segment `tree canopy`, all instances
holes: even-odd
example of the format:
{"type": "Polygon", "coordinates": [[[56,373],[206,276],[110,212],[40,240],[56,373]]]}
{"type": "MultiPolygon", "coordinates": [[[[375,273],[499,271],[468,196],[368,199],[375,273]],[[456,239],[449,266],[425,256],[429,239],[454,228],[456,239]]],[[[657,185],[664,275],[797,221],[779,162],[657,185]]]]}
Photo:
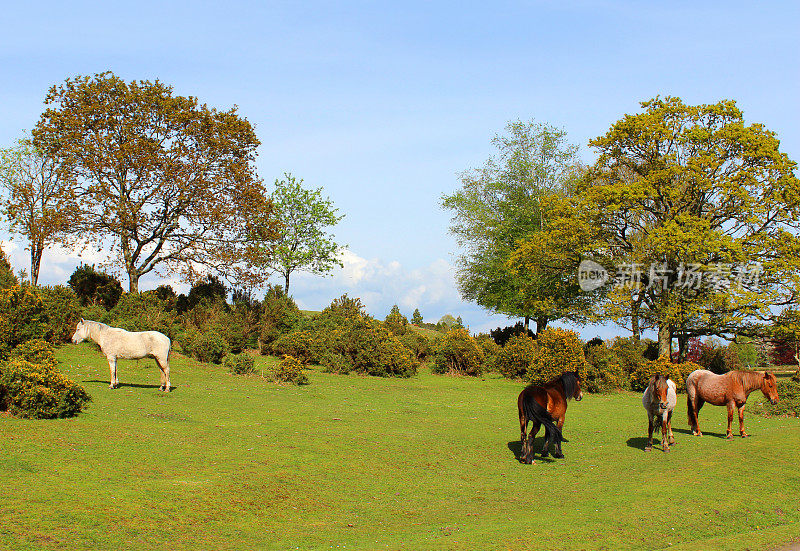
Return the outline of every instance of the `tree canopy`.
{"type": "Polygon", "coordinates": [[[223,112],[199,103],[196,98],[174,95],[172,88],[158,81],[124,81],[108,71],[91,77],[78,76],[50,89],[44,102],[48,106],[33,132],[35,145],[47,156],[58,160],[62,173],[74,179],[79,211],[73,222],[83,235],[99,244],[110,241],[113,267],[122,267],[129,277],[130,292],[138,291],[138,278],[154,270],[162,274],[177,273],[192,281],[203,266],[245,282],[261,283],[264,275],[250,268],[269,248],[261,245],[274,237],[275,225],[267,195],[253,165],[259,142],[250,123],[239,115],[235,107],[223,112]]]}
{"type": "Polygon", "coordinates": [[[71,182],[60,169],[57,159],[43,154],[27,137],[18,141],[16,146],[0,150],[0,186],[3,192],[0,202],[0,213],[9,221],[9,229],[14,233],[24,236],[27,240],[31,266],[30,276],[32,285],[37,286],[43,252],[49,246],[57,242],[65,242],[73,230],[72,224],[76,213],[76,205],[71,182]]]}
{"type": "Polygon", "coordinates": [[[613,316],[636,315],[659,329],[659,353],[669,354],[673,336],[681,342],[691,336],[745,333],[759,322],[773,317],[773,308],[796,302],[798,296],[800,185],[794,173],[796,164],[780,151],[777,136],[759,124],[747,125],[735,102],[724,100],[715,104],[692,106],[669,96],[642,102],[643,113],[623,116],[606,134],[590,142],[600,157],[578,186],[571,211],[557,224],[567,233],[585,237],[582,245],[585,255],[615,262],[617,286],[602,299],[613,307],[595,309],[613,316]],[[592,221],[593,232],[584,232],[587,219],[592,221]]]}
{"type": "Polygon", "coordinates": [[[576,291],[578,287],[561,272],[539,270],[534,262],[524,271],[512,265],[511,260],[520,240],[540,232],[548,220],[547,199],[556,196],[569,195],[580,168],[576,146],[568,143],[564,131],[545,124],[515,121],[507,125],[505,134],[495,136],[492,143],[498,151],[482,167],[460,174],[462,187],[454,193],[442,196],[442,206],[452,212],[451,232],[462,249],[457,265],[457,281],[462,297],[495,312],[517,317],[536,320],[538,330],[544,329],[549,321],[575,315],[574,299],[583,299],[576,291]]]}
{"type": "Polygon", "coordinates": [[[328,233],[327,229],[337,224],[345,215],[339,215],[331,200],[322,196],[322,188],[312,189],[304,189],[302,179],[298,180],[290,174],[285,174],[283,179],[276,180],[275,189],[270,197],[275,210],[275,216],[281,223],[281,229],[268,260],[268,266],[284,278],[284,290],[288,296],[290,283],[290,275],[296,271],[305,271],[315,274],[325,274],[341,264],[337,256],[341,246],[335,242],[332,235],[328,233]]]}

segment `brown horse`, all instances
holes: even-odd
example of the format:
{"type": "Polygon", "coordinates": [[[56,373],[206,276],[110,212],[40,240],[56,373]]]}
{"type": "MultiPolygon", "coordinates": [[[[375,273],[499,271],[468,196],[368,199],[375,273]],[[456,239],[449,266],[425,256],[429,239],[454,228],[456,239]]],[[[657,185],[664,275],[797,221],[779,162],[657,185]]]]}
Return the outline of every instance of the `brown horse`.
{"type": "Polygon", "coordinates": [[[568,398],[573,398],[580,402],[582,395],[579,375],[575,372],[566,372],[543,385],[529,385],[520,394],[518,398],[518,406],[521,434],[522,449],[521,462],[528,464],[533,463],[533,444],[535,436],[541,425],[545,426],[545,440],[542,452],[542,457],[547,457],[551,443],[555,443],[556,449],[552,455],[557,458],[564,458],[561,448],[561,442],[566,440],[563,436],[561,430],[564,424],[568,398]],[[528,421],[532,422],[530,434],[526,434],[528,421]]]}
{"type": "Polygon", "coordinates": [[[728,410],[727,438],[732,439],[731,427],[735,408],[738,409],[740,432],[741,437],[747,437],[744,427],[744,408],[748,395],[756,389],[760,389],[773,405],[778,402],[776,379],[774,374],[763,371],[732,371],[722,375],[717,375],[707,370],[695,370],[686,379],[687,395],[688,419],[693,435],[702,436],[698,426],[698,412],[705,402],[719,406],[726,405],[728,410]]]}

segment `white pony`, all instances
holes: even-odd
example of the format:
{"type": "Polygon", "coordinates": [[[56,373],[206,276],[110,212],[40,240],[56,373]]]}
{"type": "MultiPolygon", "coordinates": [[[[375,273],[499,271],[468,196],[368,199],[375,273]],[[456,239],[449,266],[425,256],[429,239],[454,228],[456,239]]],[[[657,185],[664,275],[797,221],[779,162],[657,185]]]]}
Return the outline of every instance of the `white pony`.
{"type": "Polygon", "coordinates": [[[652,451],[653,435],[656,422],[660,421],[662,432],[662,451],[668,452],[670,444],[675,444],[671,426],[671,418],[677,402],[676,384],[665,376],[657,373],[651,377],[647,389],[643,392],[642,402],[648,417],[648,444],[644,451],[652,451]]]}
{"type": "Polygon", "coordinates": [[[117,376],[117,359],[138,359],[146,357],[154,357],[161,371],[161,383],[160,390],[170,391],[170,375],[169,358],[171,343],[170,339],[162,333],[155,331],[132,332],[119,328],[114,328],[99,322],[81,319],[72,338],[74,345],[82,342],[88,338],[99,345],[102,352],[108,359],[111,379],[110,384],[111,389],[117,388],[119,384],[117,376]]]}

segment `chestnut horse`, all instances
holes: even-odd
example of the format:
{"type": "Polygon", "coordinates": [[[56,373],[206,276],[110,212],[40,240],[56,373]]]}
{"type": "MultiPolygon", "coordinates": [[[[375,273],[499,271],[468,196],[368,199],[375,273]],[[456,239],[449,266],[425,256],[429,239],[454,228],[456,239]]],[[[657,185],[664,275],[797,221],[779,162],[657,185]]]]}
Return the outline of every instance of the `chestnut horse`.
{"type": "Polygon", "coordinates": [[[533,463],[533,444],[535,436],[541,425],[545,426],[545,440],[542,452],[542,457],[547,457],[551,443],[555,443],[556,449],[552,455],[557,458],[564,458],[561,448],[561,442],[566,440],[563,436],[561,430],[564,424],[568,398],[573,398],[580,402],[582,394],[579,375],[575,372],[566,372],[543,385],[528,385],[518,396],[518,406],[521,434],[522,449],[521,462],[528,464],[533,463]],[[526,434],[528,421],[532,422],[530,434],[526,434]]]}
{"type": "Polygon", "coordinates": [[[653,435],[656,422],[660,421],[662,436],[662,449],[665,453],[670,450],[669,446],[676,443],[671,428],[671,418],[677,402],[676,384],[664,375],[657,373],[650,378],[648,386],[643,394],[642,403],[647,412],[648,420],[648,443],[644,451],[652,451],[653,435]]]}
{"type": "Polygon", "coordinates": [[[700,409],[705,402],[719,406],[726,405],[728,410],[727,438],[732,439],[731,427],[735,408],[738,409],[740,432],[741,437],[747,437],[744,427],[744,408],[748,395],[756,389],[760,389],[773,405],[778,402],[776,379],[774,374],[763,371],[732,371],[722,375],[717,375],[707,370],[695,370],[686,379],[687,395],[688,419],[693,435],[702,436],[698,426],[698,414],[700,409]]]}

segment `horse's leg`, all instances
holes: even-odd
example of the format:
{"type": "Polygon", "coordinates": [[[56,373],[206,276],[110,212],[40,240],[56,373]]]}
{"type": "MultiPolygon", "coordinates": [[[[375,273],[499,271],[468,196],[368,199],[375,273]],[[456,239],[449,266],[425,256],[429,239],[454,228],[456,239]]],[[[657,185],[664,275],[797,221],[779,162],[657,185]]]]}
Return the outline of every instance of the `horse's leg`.
{"type": "Polygon", "coordinates": [[[653,417],[648,411],[648,441],[647,445],[644,450],[645,452],[653,450],[652,449],[653,438],[654,426],[653,417]]]}
{"type": "Polygon", "coordinates": [[[695,396],[693,400],[692,414],[693,418],[693,422],[692,433],[697,436],[702,436],[702,433],[699,428],[699,420],[698,418],[700,409],[701,409],[705,402],[703,399],[695,396]]]}
{"type": "Polygon", "coordinates": [[[169,371],[169,363],[168,359],[163,362],[160,358],[155,358],[161,372],[160,377],[160,390],[163,391],[169,392],[170,388],[169,371]]]}
{"type": "Polygon", "coordinates": [[[537,420],[531,420],[531,428],[528,434],[527,442],[527,454],[524,458],[524,462],[528,464],[532,464],[534,462],[533,458],[534,452],[534,443],[535,437],[541,425],[537,420]]]}
{"type": "Polygon", "coordinates": [[[108,357],[109,366],[110,374],[110,389],[116,389],[118,384],[117,377],[117,357],[108,357]]]}
{"type": "Polygon", "coordinates": [[[551,443],[554,435],[548,427],[549,426],[545,425],[545,429],[544,442],[542,450],[541,455],[544,458],[549,456],[551,443]]]}
{"type": "Polygon", "coordinates": [[[745,404],[743,403],[738,409],[739,420],[740,430],[740,435],[743,439],[744,438],[748,436],[744,428],[744,412],[745,404]]]}
{"type": "MultiPolygon", "coordinates": [[[[553,454],[553,457],[558,458],[564,458],[564,455],[561,449],[561,441],[556,438],[556,450],[553,454]]],[[[556,425],[560,431],[564,424],[565,418],[563,416],[557,421],[556,425]]],[[[553,434],[553,439],[555,436],[553,434]]]]}
{"type": "Polygon", "coordinates": [[[669,411],[667,419],[667,424],[669,439],[669,443],[670,445],[674,445],[676,443],[671,426],[671,420],[673,413],[673,411],[669,411]]]}
{"type": "Polygon", "coordinates": [[[727,405],[727,434],[726,439],[732,439],[732,424],[734,413],[735,406],[730,401],[727,405]]]}
{"type": "Polygon", "coordinates": [[[668,440],[667,421],[662,414],[661,419],[662,443],[662,451],[666,452],[670,451],[668,440]]]}
{"type": "Polygon", "coordinates": [[[521,451],[520,460],[525,462],[528,453],[527,438],[527,419],[523,412],[520,409],[520,418],[519,418],[521,434],[521,451]]]}

